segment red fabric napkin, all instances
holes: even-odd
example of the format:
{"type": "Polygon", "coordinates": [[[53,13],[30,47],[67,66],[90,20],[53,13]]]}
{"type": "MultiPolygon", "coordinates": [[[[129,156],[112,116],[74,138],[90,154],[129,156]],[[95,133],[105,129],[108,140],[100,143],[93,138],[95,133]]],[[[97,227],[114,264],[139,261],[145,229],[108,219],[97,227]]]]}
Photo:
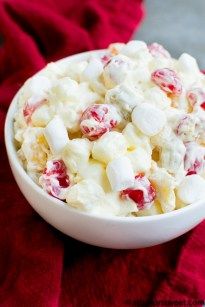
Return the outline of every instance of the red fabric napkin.
{"type": "Polygon", "coordinates": [[[201,306],[203,302],[195,301],[205,299],[205,223],[201,224],[191,232],[171,242],[151,248],[125,251],[104,249],[87,245],[65,236],[54,229],[35,213],[23,197],[16,184],[11,173],[6,156],[3,141],[3,124],[7,108],[13,96],[17,90],[28,77],[44,66],[46,62],[68,55],[86,50],[106,47],[110,43],[116,41],[127,41],[143,16],[143,10],[141,0],[89,0],[85,1],[75,0],[37,0],[33,1],[21,0],[0,0],[0,38],[3,42],[0,52],[0,151],[1,159],[0,180],[0,306],[94,306],[153,306],[154,303],[161,306],[173,305],[191,306],[192,301],[195,306],[201,306]]]}

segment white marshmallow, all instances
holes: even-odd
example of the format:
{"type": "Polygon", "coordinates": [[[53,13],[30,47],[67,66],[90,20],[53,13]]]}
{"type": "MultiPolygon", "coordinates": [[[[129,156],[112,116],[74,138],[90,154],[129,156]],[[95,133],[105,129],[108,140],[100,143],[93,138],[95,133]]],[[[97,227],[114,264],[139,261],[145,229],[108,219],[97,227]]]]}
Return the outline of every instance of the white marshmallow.
{"type": "Polygon", "coordinates": [[[105,87],[100,78],[103,72],[104,66],[103,68],[103,64],[101,60],[97,58],[92,58],[87,65],[81,75],[81,79],[79,80],[88,82],[90,87],[93,91],[104,95],[105,93],[105,87]]]}
{"type": "Polygon", "coordinates": [[[179,68],[182,72],[187,73],[191,73],[191,74],[200,72],[199,71],[199,68],[195,58],[186,53],[183,53],[179,58],[178,60],[179,68]]]}
{"type": "Polygon", "coordinates": [[[64,77],[56,81],[56,82],[52,88],[51,94],[50,96],[50,100],[55,103],[60,101],[63,102],[78,102],[80,99],[79,87],[77,82],[68,77],[64,77]]]}
{"type": "Polygon", "coordinates": [[[87,65],[87,61],[86,60],[82,60],[84,61],[76,62],[69,61],[67,64],[63,62],[62,65],[63,66],[62,69],[65,70],[66,73],[63,75],[69,77],[74,80],[78,82],[80,82],[82,73],[87,65]]]}
{"type": "Polygon", "coordinates": [[[123,54],[129,57],[134,57],[136,56],[138,52],[144,50],[142,51],[148,50],[146,43],[142,41],[137,40],[134,40],[130,41],[125,45],[122,47],[121,52],[123,54]]]}
{"type": "Polygon", "coordinates": [[[89,61],[89,62],[82,74],[82,77],[83,79],[88,81],[93,80],[93,81],[99,78],[103,71],[103,65],[101,61],[98,59],[94,58],[89,61]]]}
{"type": "Polygon", "coordinates": [[[28,88],[27,88],[31,93],[33,95],[42,95],[46,93],[51,87],[52,86],[51,81],[46,77],[41,75],[37,75],[28,80],[28,88]]]}
{"type": "Polygon", "coordinates": [[[106,170],[107,175],[113,191],[120,191],[133,186],[135,178],[134,174],[130,160],[126,157],[125,156],[121,156],[108,163],[106,170]]]}
{"type": "Polygon", "coordinates": [[[149,136],[153,136],[157,134],[161,131],[164,126],[166,122],[166,117],[163,111],[147,103],[143,103],[142,105],[136,106],[132,113],[132,121],[135,126],[143,133],[149,136]]]}
{"type": "Polygon", "coordinates": [[[67,144],[69,139],[68,136],[66,128],[63,122],[59,116],[55,116],[44,129],[44,135],[48,143],[52,153],[55,154],[59,154],[66,145],[67,144]]]}
{"type": "Polygon", "coordinates": [[[65,75],[66,71],[66,67],[65,64],[63,65],[60,63],[55,62],[51,62],[47,64],[43,71],[41,71],[41,75],[42,75],[50,79],[51,81],[52,82],[59,78],[61,78],[65,75]]]}
{"type": "Polygon", "coordinates": [[[151,55],[145,42],[136,40],[134,40],[129,42],[125,45],[123,47],[121,50],[121,54],[123,54],[128,57],[135,61],[137,61],[138,66],[137,64],[136,70],[138,70],[140,67],[147,68],[146,66],[150,63],[152,59],[152,55],[151,55]]]}
{"type": "Polygon", "coordinates": [[[190,176],[186,176],[184,179],[180,184],[177,189],[177,195],[180,200],[184,203],[186,204],[190,204],[200,200],[205,199],[205,181],[201,176],[197,175],[188,175],[190,176]]]}

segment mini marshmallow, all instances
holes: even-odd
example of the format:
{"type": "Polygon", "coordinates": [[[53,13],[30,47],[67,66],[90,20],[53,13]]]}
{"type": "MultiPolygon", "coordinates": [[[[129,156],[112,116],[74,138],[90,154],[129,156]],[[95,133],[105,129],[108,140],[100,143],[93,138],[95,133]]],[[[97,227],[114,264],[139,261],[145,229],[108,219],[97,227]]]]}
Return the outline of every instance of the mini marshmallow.
{"type": "Polygon", "coordinates": [[[166,117],[163,111],[147,103],[143,103],[142,105],[136,106],[132,113],[132,121],[135,126],[143,133],[149,136],[153,136],[159,133],[165,125],[166,121],[166,117]]]}
{"type": "Polygon", "coordinates": [[[134,60],[135,62],[136,60],[138,64],[136,68],[139,69],[139,66],[144,67],[148,65],[151,61],[152,59],[152,55],[151,55],[147,46],[145,42],[137,40],[133,40],[131,41],[130,41],[126,44],[125,44],[121,50],[121,54],[122,54],[134,60]]]}
{"type": "Polygon", "coordinates": [[[136,56],[137,52],[141,51],[142,50],[148,50],[148,48],[145,42],[138,40],[133,40],[131,41],[130,41],[126,44],[125,44],[121,50],[121,53],[127,55],[125,56],[131,57],[136,56]]]}
{"type": "Polygon", "coordinates": [[[190,204],[200,200],[205,199],[205,181],[201,176],[197,175],[189,175],[188,177],[187,175],[177,188],[177,195],[180,200],[184,203],[186,204],[190,204]]]}
{"type": "Polygon", "coordinates": [[[47,64],[43,72],[44,75],[54,79],[63,77],[63,76],[65,73],[65,65],[62,65],[58,63],[54,62],[51,62],[47,64]]]}
{"type": "MultiPolygon", "coordinates": [[[[66,76],[68,76],[72,79],[78,81],[76,82],[80,82],[81,76],[83,72],[87,65],[87,61],[86,60],[82,60],[84,61],[76,62],[69,61],[68,65],[66,67],[66,76]]],[[[65,63],[64,64],[65,66],[65,63]]]]}
{"type": "Polygon", "coordinates": [[[113,191],[120,191],[129,188],[131,188],[134,184],[135,177],[130,160],[126,157],[125,156],[121,156],[108,163],[106,170],[107,175],[113,191]]]}
{"type": "Polygon", "coordinates": [[[195,58],[186,53],[183,53],[179,58],[178,60],[179,68],[182,72],[187,73],[193,74],[194,73],[199,73],[199,68],[197,62],[195,58]]]}
{"type": "Polygon", "coordinates": [[[100,78],[102,74],[104,69],[103,64],[101,60],[97,58],[91,58],[81,75],[81,76],[80,80],[88,82],[89,85],[92,90],[97,93],[105,95],[105,87],[103,83],[101,82],[101,78],[100,78]]]}
{"type": "Polygon", "coordinates": [[[59,116],[55,116],[44,129],[44,135],[48,143],[52,153],[55,155],[55,154],[59,154],[61,152],[68,142],[69,139],[68,136],[66,128],[63,122],[59,116]]]}
{"type": "Polygon", "coordinates": [[[50,89],[52,85],[50,80],[46,77],[42,75],[37,75],[28,80],[28,89],[31,93],[33,95],[42,95],[46,93],[50,89]]]}
{"type": "Polygon", "coordinates": [[[93,80],[95,80],[99,78],[103,71],[103,65],[101,61],[98,59],[94,58],[90,60],[87,66],[84,71],[83,70],[82,77],[83,79],[88,81],[93,80]]]}
{"type": "Polygon", "coordinates": [[[79,87],[77,82],[68,77],[64,77],[56,81],[55,85],[52,87],[51,96],[51,98],[50,96],[52,102],[56,101],[67,102],[77,102],[80,100],[79,95],[79,87]]]}

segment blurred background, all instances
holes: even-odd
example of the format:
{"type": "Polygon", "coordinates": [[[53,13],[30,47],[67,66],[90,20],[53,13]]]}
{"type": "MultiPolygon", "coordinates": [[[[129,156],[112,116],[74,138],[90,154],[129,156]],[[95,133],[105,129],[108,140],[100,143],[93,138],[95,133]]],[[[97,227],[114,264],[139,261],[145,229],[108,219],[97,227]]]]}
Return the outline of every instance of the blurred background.
{"type": "Polygon", "coordinates": [[[134,36],[137,39],[145,40],[147,43],[156,42],[160,43],[169,50],[173,57],[177,57],[185,51],[195,57],[199,64],[200,68],[205,69],[205,0],[145,0],[146,14],[144,21],[138,31],[134,36]]]}

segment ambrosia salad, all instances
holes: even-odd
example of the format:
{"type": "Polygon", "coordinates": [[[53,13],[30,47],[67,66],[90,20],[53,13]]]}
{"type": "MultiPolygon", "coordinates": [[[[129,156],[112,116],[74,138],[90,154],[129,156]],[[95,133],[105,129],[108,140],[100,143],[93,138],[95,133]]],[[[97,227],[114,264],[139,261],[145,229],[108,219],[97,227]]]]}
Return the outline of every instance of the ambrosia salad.
{"type": "Polygon", "coordinates": [[[14,122],[14,131],[18,157],[29,176],[47,193],[54,197],[66,202],[68,206],[94,214],[117,216],[140,216],[166,213],[205,198],[205,76],[200,72],[196,60],[191,56],[185,53],[180,56],[178,60],[172,58],[164,47],[156,43],[148,45],[141,41],[131,41],[126,44],[119,43],[111,44],[105,52],[92,52],[87,60],[75,62],[66,59],[62,62],[50,63],[42,71],[25,82],[18,95],[18,106],[14,122]]]}

